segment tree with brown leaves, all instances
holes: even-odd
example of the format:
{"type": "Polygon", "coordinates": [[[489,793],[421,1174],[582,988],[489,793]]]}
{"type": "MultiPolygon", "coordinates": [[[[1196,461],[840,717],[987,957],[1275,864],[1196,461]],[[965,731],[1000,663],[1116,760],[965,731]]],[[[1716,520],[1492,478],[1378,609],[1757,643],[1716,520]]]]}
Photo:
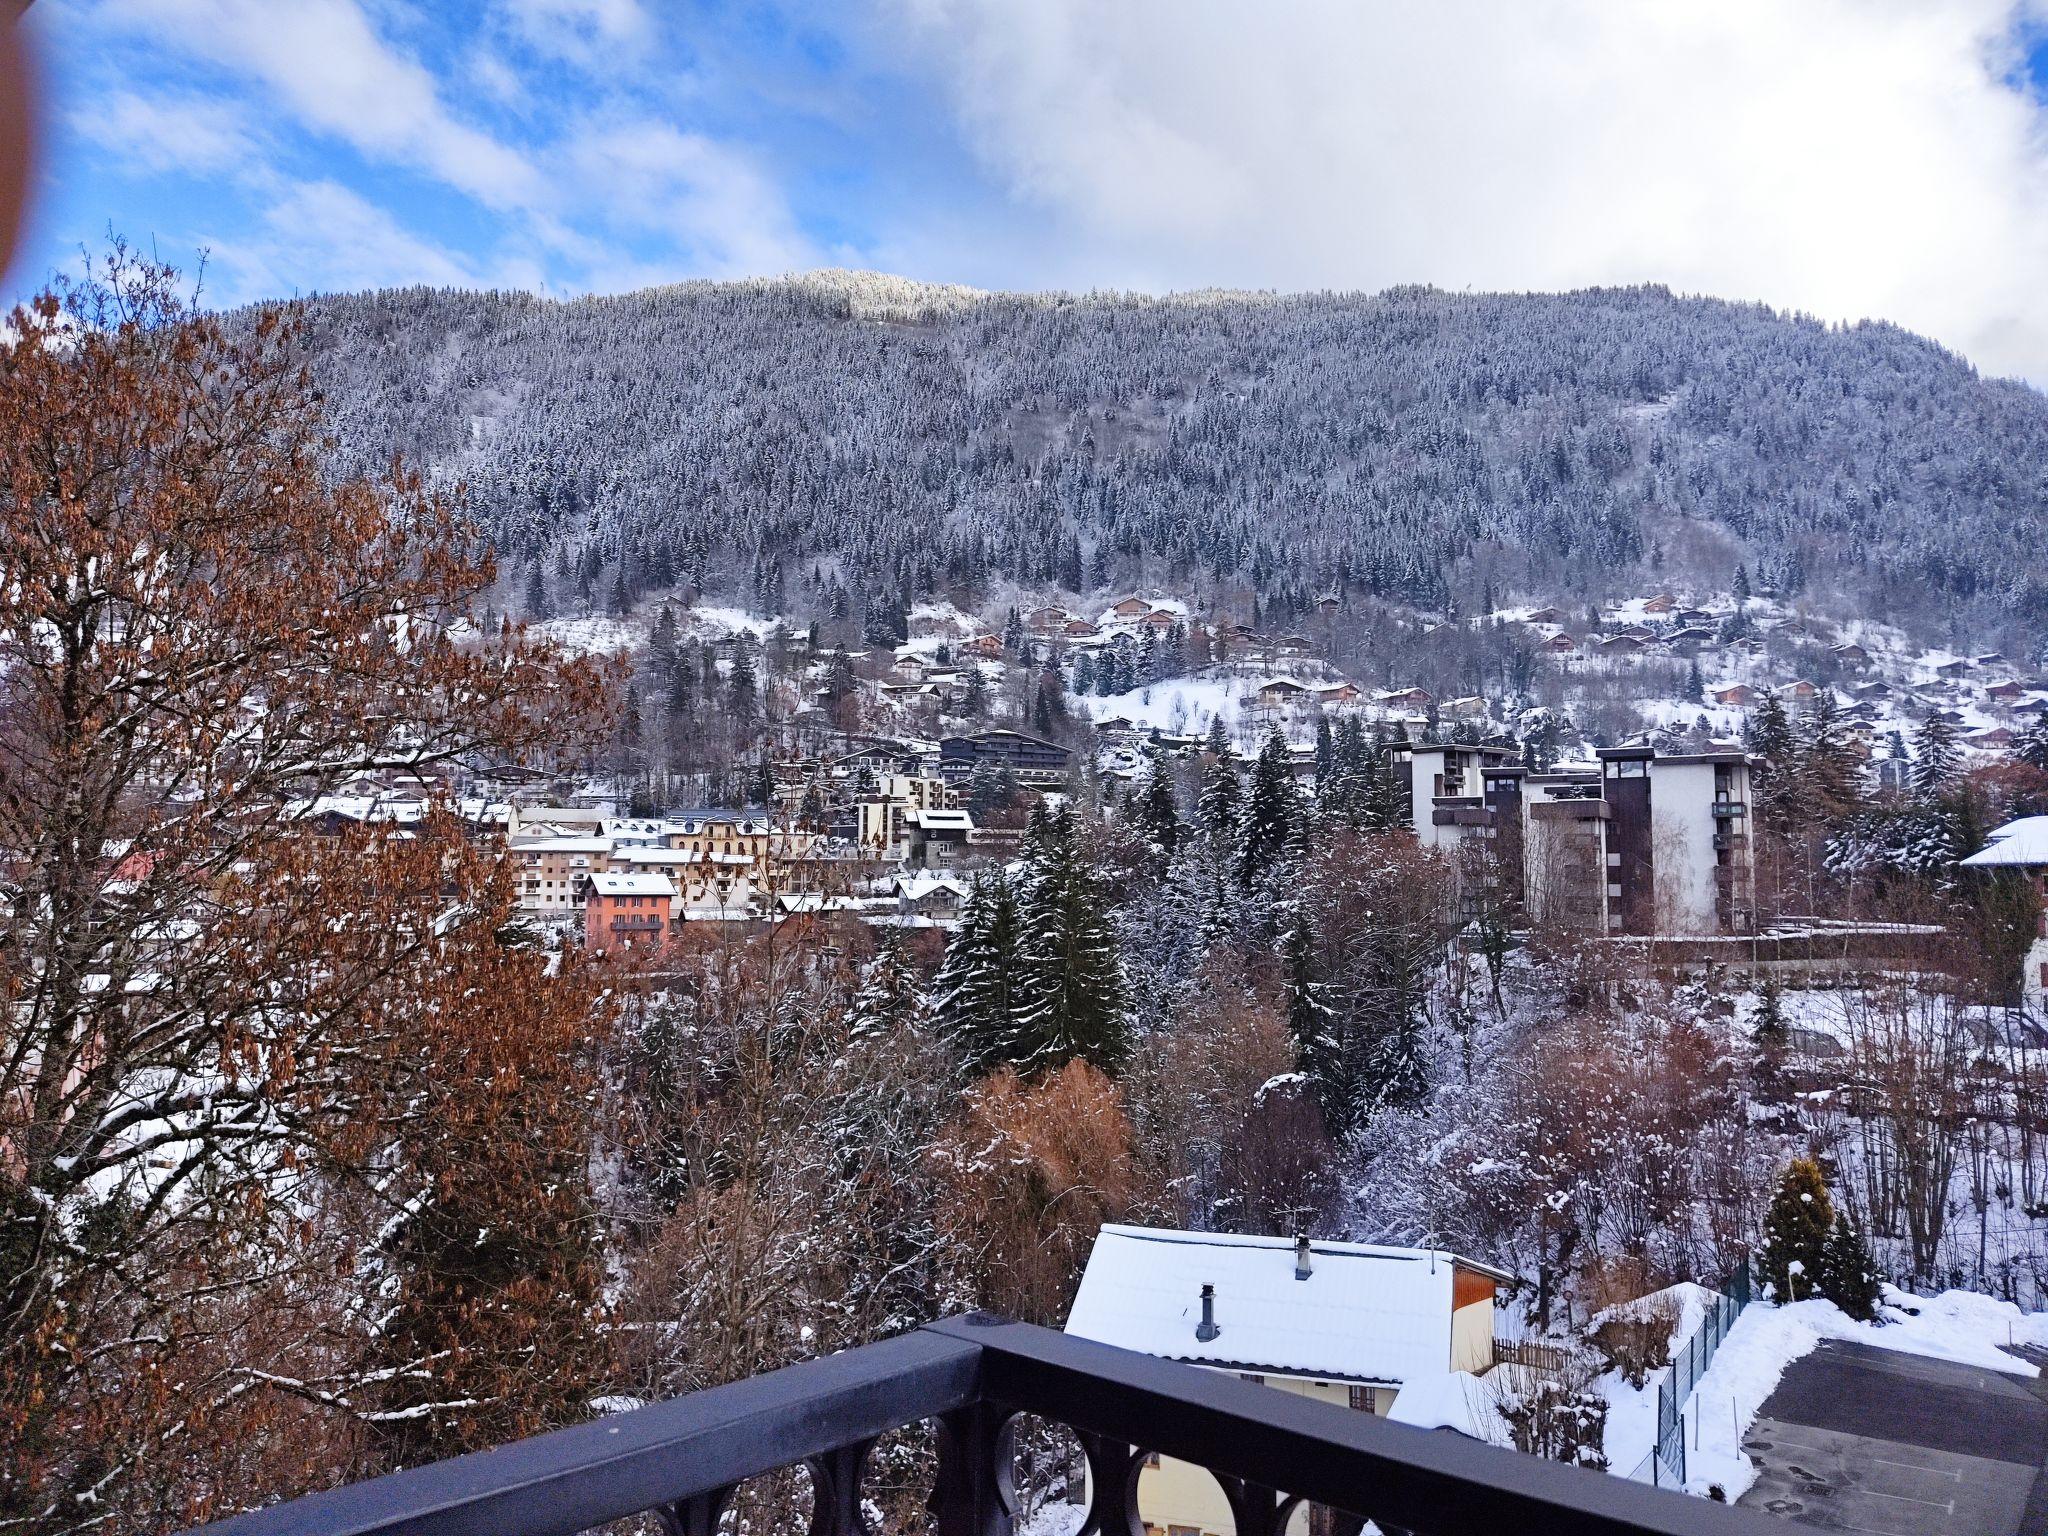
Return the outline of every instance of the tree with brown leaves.
{"type": "MultiPolygon", "coordinates": [[[[170,272],[115,250],[97,277],[15,309],[0,351],[0,854],[0,1443],[0,1529],[171,1525],[240,1497],[236,1467],[259,1477],[271,1437],[240,1434],[259,1400],[361,1421],[397,1389],[317,1384],[337,1363],[296,1358],[351,1306],[344,1292],[365,1273],[355,1242],[319,1231],[350,1173],[435,1166],[404,1118],[424,1109],[422,1067],[456,1072],[455,1096],[559,1038],[559,1018],[588,1022],[587,998],[497,944],[505,897],[445,823],[359,840],[313,838],[305,811],[354,775],[391,768],[428,776],[465,762],[573,752],[604,710],[607,677],[512,632],[478,635],[468,617],[494,572],[452,500],[396,466],[383,481],[330,478],[321,403],[301,363],[303,319],[289,307],[222,321],[181,304],[170,272]],[[512,993],[513,1026],[481,1057],[457,1036],[493,1022],[483,982],[512,993]]],[[[328,1475],[302,1444],[292,1479],[328,1475]]]]}

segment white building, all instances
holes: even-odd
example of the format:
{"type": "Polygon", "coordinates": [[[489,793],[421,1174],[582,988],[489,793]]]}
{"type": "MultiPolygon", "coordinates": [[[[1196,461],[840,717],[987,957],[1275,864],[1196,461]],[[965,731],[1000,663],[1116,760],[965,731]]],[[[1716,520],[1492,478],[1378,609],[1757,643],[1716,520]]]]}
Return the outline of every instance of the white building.
{"type": "Polygon", "coordinates": [[[1991,873],[2008,870],[2029,880],[2043,899],[2043,911],[2037,919],[2035,936],[2023,962],[2022,989],[2027,1006],[2040,1011],[2048,1000],[2048,816],[2032,816],[2011,821],[1991,832],[1986,848],[1962,860],[1961,866],[1991,873]]]}
{"type": "MultiPolygon", "coordinates": [[[[1406,1382],[1438,1379],[1448,1372],[1483,1372],[1493,1364],[1494,1292],[1510,1275],[1448,1252],[1302,1239],[1236,1236],[1106,1224],[1098,1234],[1064,1331],[1080,1337],[1241,1376],[1249,1381],[1361,1411],[1388,1415],[1406,1382]]],[[[1156,1457],[1140,1472],[1138,1511],[1148,1529],[1191,1536],[1223,1536],[1233,1530],[1229,1508],[1213,1477],[1193,1465],[1156,1457]]]]}
{"type": "Polygon", "coordinates": [[[1407,747],[1401,763],[1417,840],[1457,861],[1472,839],[1493,840],[1510,867],[1485,877],[1515,879],[1532,920],[1614,934],[1684,936],[1748,933],[1755,929],[1754,854],[1750,832],[1750,762],[1741,750],[1670,756],[1645,746],[1598,749],[1598,767],[1534,774],[1514,765],[1510,754],[1495,748],[1434,745],[1407,747]]]}

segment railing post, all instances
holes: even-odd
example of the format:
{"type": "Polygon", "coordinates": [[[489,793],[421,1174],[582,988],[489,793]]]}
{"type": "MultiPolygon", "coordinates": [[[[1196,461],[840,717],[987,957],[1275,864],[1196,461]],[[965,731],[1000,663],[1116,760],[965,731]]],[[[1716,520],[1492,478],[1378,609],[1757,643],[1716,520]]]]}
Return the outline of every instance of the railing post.
{"type": "Polygon", "coordinates": [[[1013,1414],[983,1400],[940,1417],[938,1438],[939,1461],[932,1501],[938,1536],[1013,1536],[1016,1509],[1011,1461],[1013,1414]]]}
{"type": "Polygon", "coordinates": [[[726,1485],[670,1504],[658,1506],[654,1512],[666,1536],[715,1536],[720,1518],[735,1490],[734,1485],[726,1485]]]}
{"type": "Polygon", "coordinates": [[[1076,1431],[1087,1460],[1089,1506],[1083,1526],[1074,1536],[1143,1536],[1143,1523],[1138,1513],[1137,1486],[1149,1453],[1124,1441],[1096,1434],[1076,1431]]]}
{"type": "Polygon", "coordinates": [[[865,1440],[806,1461],[813,1487],[813,1506],[809,1536],[865,1536],[866,1527],[861,1512],[860,1487],[867,1457],[875,1441],[865,1440]]]}

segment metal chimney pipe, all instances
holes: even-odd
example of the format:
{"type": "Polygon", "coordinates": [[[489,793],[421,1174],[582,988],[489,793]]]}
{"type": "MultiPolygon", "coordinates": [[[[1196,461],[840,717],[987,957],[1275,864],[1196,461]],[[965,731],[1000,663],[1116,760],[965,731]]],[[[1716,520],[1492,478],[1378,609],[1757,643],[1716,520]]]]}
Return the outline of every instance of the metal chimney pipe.
{"type": "Polygon", "coordinates": [[[1214,1319],[1215,1286],[1210,1283],[1204,1283],[1201,1288],[1200,1297],[1202,1309],[1202,1318],[1196,1329],[1196,1339],[1201,1342],[1209,1342],[1218,1337],[1220,1330],[1214,1319]]]}
{"type": "Polygon", "coordinates": [[[1306,1233],[1298,1233],[1295,1240],[1295,1277],[1298,1281],[1309,1279],[1312,1272],[1312,1258],[1310,1240],[1306,1233]]]}

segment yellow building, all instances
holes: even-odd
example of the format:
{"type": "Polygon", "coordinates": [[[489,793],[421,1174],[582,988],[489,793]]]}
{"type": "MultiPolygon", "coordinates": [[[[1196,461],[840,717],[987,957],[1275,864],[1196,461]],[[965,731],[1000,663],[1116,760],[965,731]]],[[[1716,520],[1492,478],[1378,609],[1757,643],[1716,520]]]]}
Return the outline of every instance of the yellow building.
{"type": "MultiPolygon", "coordinates": [[[[1512,1278],[1498,1269],[1437,1250],[1104,1225],[1098,1235],[1065,1329],[1076,1336],[1233,1374],[1260,1384],[1359,1411],[1389,1414],[1404,1383],[1492,1367],[1495,1286],[1512,1278]]],[[[1227,1504],[1212,1475],[1194,1465],[1156,1457],[1141,1471],[1137,1504],[1147,1530],[1162,1536],[1223,1536],[1234,1529],[1227,1504]]]]}

